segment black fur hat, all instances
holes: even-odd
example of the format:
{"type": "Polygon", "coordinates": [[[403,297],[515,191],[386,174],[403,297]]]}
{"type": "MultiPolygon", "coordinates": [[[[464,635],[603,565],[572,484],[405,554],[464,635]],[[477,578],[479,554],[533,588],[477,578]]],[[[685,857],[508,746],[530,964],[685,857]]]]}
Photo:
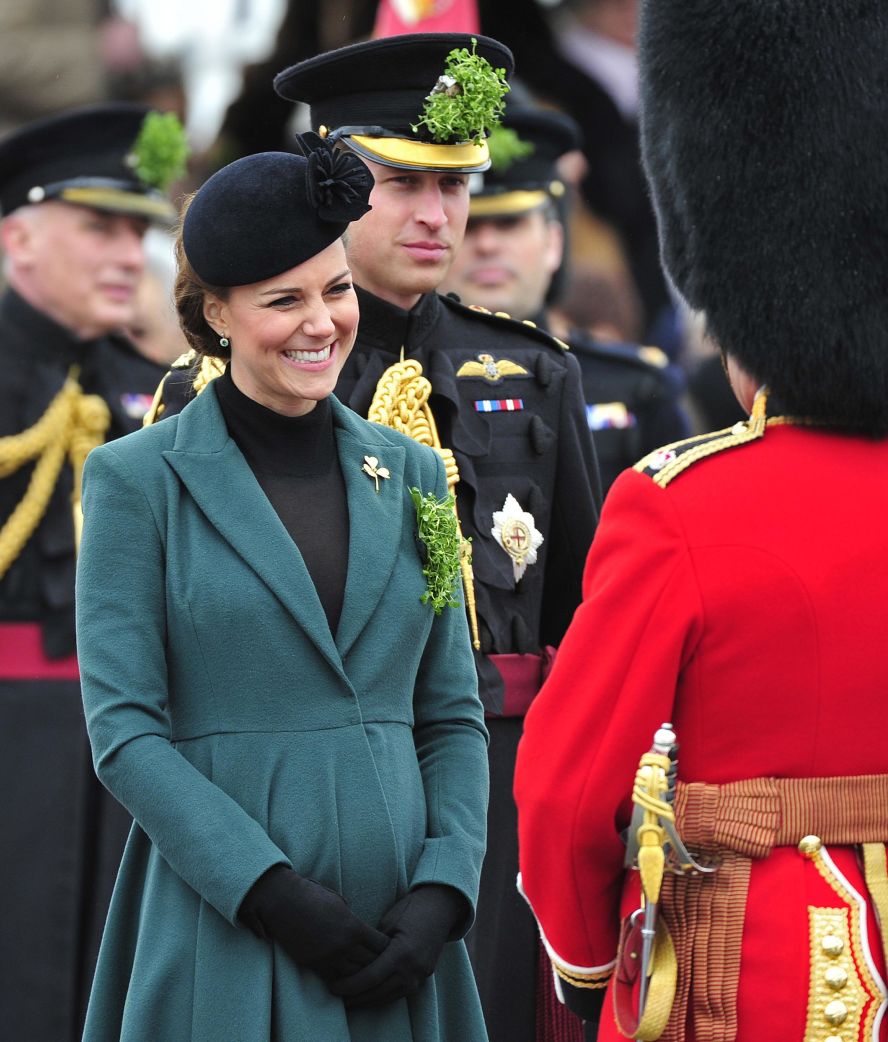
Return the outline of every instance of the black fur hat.
{"type": "Polygon", "coordinates": [[[640,30],[643,156],[657,212],[664,266],[691,307],[705,311],[712,335],[756,377],[768,384],[786,412],[873,434],[888,434],[888,75],[888,4],[881,0],[643,0],[640,30]]]}

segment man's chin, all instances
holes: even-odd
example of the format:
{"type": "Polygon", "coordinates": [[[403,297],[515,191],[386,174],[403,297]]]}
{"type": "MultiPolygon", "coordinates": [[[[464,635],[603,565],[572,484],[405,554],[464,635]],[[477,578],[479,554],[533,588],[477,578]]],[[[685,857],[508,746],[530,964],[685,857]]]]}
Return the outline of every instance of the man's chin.
{"type": "Polygon", "coordinates": [[[131,304],[123,305],[106,304],[93,310],[89,316],[84,316],[85,324],[97,331],[96,335],[100,336],[113,332],[121,331],[126,327],[134,323],[135,315],[134,309],[131,304]]]}

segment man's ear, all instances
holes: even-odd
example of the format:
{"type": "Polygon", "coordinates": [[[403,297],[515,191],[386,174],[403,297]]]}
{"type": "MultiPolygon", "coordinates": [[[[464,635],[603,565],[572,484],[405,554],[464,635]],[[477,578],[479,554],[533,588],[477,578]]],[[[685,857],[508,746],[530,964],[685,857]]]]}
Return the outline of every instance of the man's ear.
{"type": "Polygon", "coordinates": [[[559,220],[549,220],[546,224],[546,244],[543,256],[543,261],[546,271],[553,276],[562,263],[564,251],[564,230],[559,220]]]}
{"type": "Polygon", "coordinates": [[[35,236],[35,228],[33,222],[25,217],[14,212],[0,222],[0,244],[4,253],[13,265],[17,267],[23,267],[29,265],[33,258],[33,248],[35,236]]]}

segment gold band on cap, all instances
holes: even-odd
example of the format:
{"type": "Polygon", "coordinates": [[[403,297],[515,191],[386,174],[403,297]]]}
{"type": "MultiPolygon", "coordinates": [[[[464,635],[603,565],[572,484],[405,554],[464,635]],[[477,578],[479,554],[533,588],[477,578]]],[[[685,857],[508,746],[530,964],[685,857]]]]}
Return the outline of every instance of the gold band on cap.
{"type": "Polygon", "coordinates": [[[74,204],[89,206],[94,208],[171,222],[175,220],[176,210],[172,203],[164,199],[125,190],[105,187],[72,186],[63,189],[56,198],[74,204]]]}
{"type": "Polygon", "coordinates": [[[487,169],[490,164],[489,150],[486,142],[480,145],[472,143],[450,144],[440,144],[420,142],[404,138],[351,135],[348,140],[369,158],[384,164],[392,164],[403,168],[436,171],[472,172],[487,169]]]}
{"type": "Polygon", "coordinates": [[[541,207],[551,196],[544,190],[520,190],[489,195],[472,196],[470,200],[469,217],[472,218],[519,215],[541,207]]]}

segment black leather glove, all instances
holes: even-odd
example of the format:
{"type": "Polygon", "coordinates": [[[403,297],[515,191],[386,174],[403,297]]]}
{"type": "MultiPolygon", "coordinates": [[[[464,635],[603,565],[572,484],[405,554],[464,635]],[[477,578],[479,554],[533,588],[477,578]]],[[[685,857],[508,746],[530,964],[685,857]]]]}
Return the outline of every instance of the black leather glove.
{"type": "Polygon", "coordinates": [[[286,865],[275,865],[259,878],[244,898],[238,913],[239,919],[259,936],[276,941],[298,965],[312,969],[328,982],[353,974],[372,963],[390,942],[388,936],[369,926],[353,914],[341,896],[318,883],[300,875],[286,865]]]}
{"type": "Polygon", "coordinates": [[[448,886],[431,884],[420,886],[403,897],[382,917],[378,929],[391,938],[389,945],[372,963],[355,973],[330,984],[330,992],[343,997],[347,1007],[386,1003],[416,993],[434,970],[444,945],[454,928],[468,913],[467,901],[460,892],[448,886]]]}

